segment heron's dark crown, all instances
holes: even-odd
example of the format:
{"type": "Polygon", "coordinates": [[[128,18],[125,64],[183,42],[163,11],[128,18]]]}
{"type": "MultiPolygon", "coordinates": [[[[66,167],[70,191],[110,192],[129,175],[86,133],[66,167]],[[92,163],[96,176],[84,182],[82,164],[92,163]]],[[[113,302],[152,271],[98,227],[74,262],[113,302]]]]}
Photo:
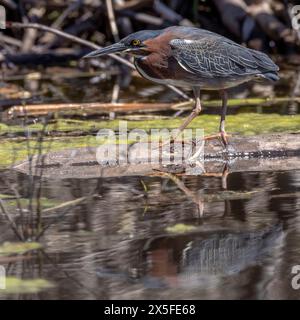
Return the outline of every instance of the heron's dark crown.
{"type": "Polygon", "coordinates": [[[139,31],[132,34],[120,40],[120,43],[124,44],[126,46],[130,47],[133,40],[139,40],[141,43],[149,39],[152,39],[160,35],[164,30],[142,30],[144,31],[139,31]]]}

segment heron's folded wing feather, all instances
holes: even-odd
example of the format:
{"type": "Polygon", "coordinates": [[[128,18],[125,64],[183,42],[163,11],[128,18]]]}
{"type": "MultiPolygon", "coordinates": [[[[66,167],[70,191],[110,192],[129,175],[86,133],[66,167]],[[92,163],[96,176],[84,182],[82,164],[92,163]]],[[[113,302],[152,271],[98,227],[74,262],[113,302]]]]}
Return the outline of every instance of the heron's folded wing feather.
{"type": "Polygon", "coordinates": [[[188,71],[208,78],[217,77],[239,76],[246,75],[253,75],[268,71],[277,71],[278,67],[274,64],[270,58],[264,54],[241,46],[221,36],[216,38],[208,37],[204,37],[200,40],[190,40],[174,39],[169,42],[174,56],[182,67],[188,71]]]}

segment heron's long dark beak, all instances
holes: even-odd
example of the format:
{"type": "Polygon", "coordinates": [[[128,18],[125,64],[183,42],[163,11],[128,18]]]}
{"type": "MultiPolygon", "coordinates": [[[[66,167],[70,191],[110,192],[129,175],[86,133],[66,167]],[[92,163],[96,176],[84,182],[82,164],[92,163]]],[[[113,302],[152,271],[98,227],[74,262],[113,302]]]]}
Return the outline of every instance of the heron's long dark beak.
{"type": "Polygon", "coordinates": [[[114,53],[116,53],[124,51],[127,49],[128,49],[124,44],[120,43],[115,43],[115,44],[93,51],[90,53],[84,56],[83,58],[93,58],[109,54],[114,53]]]}

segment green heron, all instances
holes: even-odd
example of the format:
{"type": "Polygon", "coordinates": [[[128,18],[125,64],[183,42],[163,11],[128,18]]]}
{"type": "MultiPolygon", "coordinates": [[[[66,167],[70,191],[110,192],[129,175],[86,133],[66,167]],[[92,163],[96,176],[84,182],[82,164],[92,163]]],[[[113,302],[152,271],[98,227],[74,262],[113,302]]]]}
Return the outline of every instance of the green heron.
{"type": "Polygon", "coordinates": [[[93,58],[112,53],[126,52],[134,55],[134,63],[137,70],[144,78],[162,84],[170,84],[175,86],[192,87],[195,98],[195,106],[191,113],[178,129],[181,133],[201,111],[200,89],[213,90],[220,90],[222,98],[222,105],[219,134],[225,146],[228,145],[225,129],[225,120],[227,109],[227,89],[253,79],[259,80],[263,78],[274,81],[279,79],[277,72],[279,68],[267,55],[261,52],[244,47],[218,34],[198,28],[173,26],[160,30],[146,30],[137,32],[130,35],[118,42],[102,49],[96,50],[88,54],[83,58],[93,58]]]}

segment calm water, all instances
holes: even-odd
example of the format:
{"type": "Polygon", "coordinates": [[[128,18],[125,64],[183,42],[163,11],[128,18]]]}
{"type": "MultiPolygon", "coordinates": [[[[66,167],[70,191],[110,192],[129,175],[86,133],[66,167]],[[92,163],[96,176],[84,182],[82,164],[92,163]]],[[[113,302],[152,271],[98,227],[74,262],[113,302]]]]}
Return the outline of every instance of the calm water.
{"type": "MultiPolygon", "coordinates": [[[[198,201],[184,193],[168,178],[152,177],[128,177],[105,179],[68,179],[64,180],[46,179],[42,185],[42,196],[62,203],[92,194],[98,194],[93,199],[60,213],[44,215],[43,226],[51,224],[40,241],[44,244],[44,250],[24,255],[24,259],[5,264],[9,274],[23,278],[44,278],[53,282],[57,287],[38,294],[18,294],[6,296],[0,291],[0,298],[69,299],[192,299],[227,299],[300,298],[300,292],[291,288],[291,268],[300,263],[300,171],[289,172],[235,173],[228,176],[228,191],[222,190],[220,178],[195,176],[181,178],[185,185],[196,197],[198,201]],[[179,224],[188,225],[188,229],[173,227],[179,224]]],[[[2,173],[2,177],[18,183],[21,197],[28,198],[28,175],[11,171],[2,173]]],[[[1,242],[16,239],[7,223],[1,218],[1,242]]]]}
{"type": "MultiPolygon", "coordinates": [[[[223,190],[220,177],[189,176],[181,177],[181,189],[169,177],[128,177],[92,179],[63,179],[56,175],[42,180],[40,197],[54,206],[83,197],[90,197],[76,205],[43,214],[41,227],[46,229],[39,240],[43,245],[43,249],[0,261],[6,268],[8,275],[24,279],[42,278],[51,281],[56,287],[34,294],[6,294],[0,290],[0,299],[253,299],[300,299],[300,290],[294,290],[291,285],[292,275],[291,270],[294,265],[300,265],[300,171],[292,171],[236,173],[228,175],[227,190],[223,190]],[[184,182],[186,192],[181,191],[184,182]]],[[[159,86],[149,84],[137,79],[129,80],[114,76],[110,79],[93,78],[44,81],[14,81],[33,94],[33,102],[76,102],[111,101],[111,87],[118,82],[120,86],[120,101],[173,101],[177,99],[175,95],[159,86]]],[[[297,95],[296,88],[300,81],[299,73],[287,72],[276,87],[257,84],[249,84],[233,89],[232,96],[243,98],[251,96],[285,96],[297,95]]],[[[3,182],[8,182],[17,189],[24,203],[31,198],[29,175],[11,170],[0,171],[0,194],[13,194],[3,182]]],[[[282,114],[294,114],[299,112],[299,108],[293,104],[284,104],[280,106],[250,109],[259,112],[278,112],[282,114]]],[[[0,220],[0,243],[18,240],[2,214],[0,220]]],[[[19,212],[15,205],[11,211],[18,225],[30,234],[36,215],[30,223],[21,221],[19,212]]],[[[248,108],[229,108],[232,113],[242,112],[248,108]]],[[[31,212],[24,210],[29,217],[31,212]]],[[[208,98],[205,92],[204,99],[208,98]]]]}

